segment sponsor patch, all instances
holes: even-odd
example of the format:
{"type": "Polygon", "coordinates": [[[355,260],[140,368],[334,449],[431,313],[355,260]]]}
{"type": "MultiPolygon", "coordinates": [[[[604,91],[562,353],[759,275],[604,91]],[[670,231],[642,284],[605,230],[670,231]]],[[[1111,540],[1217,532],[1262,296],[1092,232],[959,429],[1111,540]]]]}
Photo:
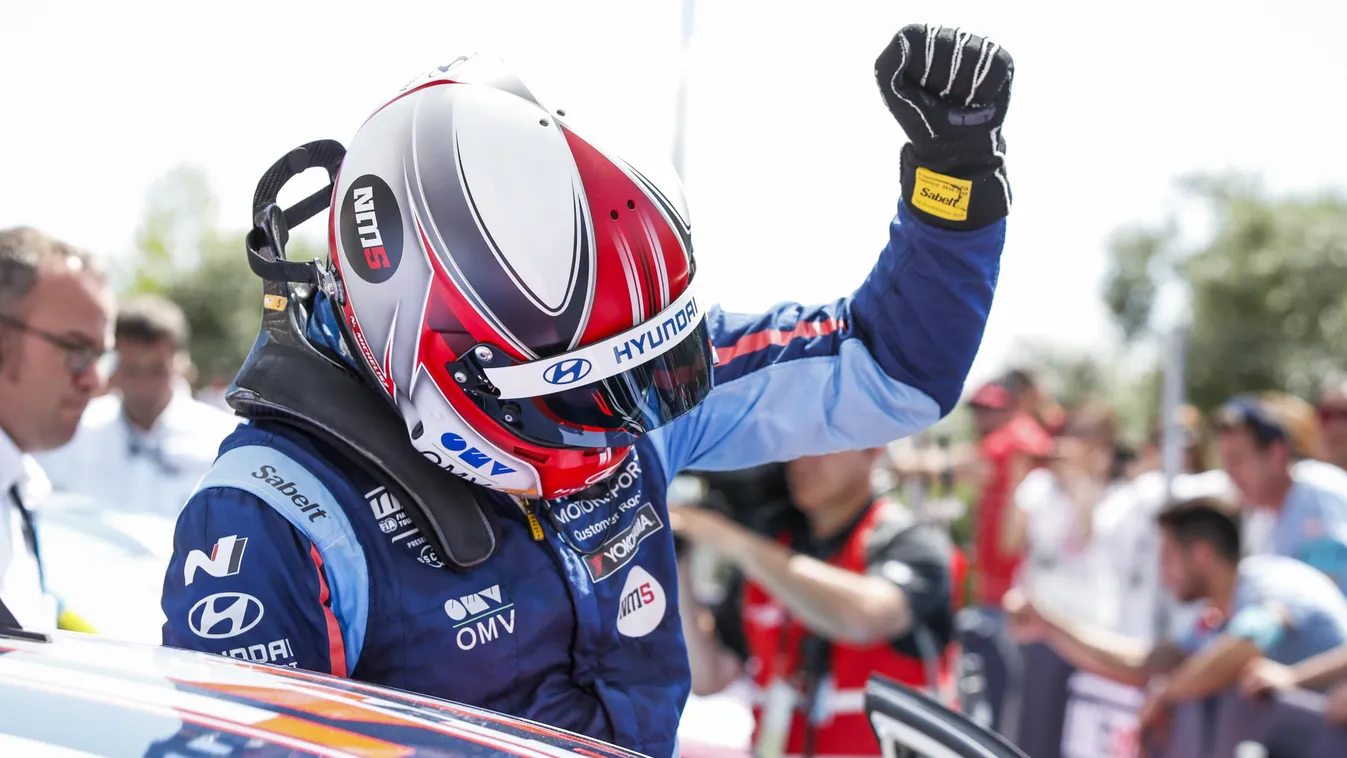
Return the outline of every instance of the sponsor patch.
{"type": "Polygon", "coordinates": [[[190,587],[198,570],[202,570],[211,576],[218,578],[235,575],[239,573],[244,552],[248,538],[231,535],[219,539],[214,545],[209,556],[201,550],[192,550],[186,558],[184,568],[184,584],[190,587]]]}
{"type": "Polygon", "coordinates": [[[454,623],[456,645],[462,650],[470,650],[478,646],[491,643],[505,635],[512,635],[515,628],[515,605],[502,595],[499,585],[493,585],[480,591],[456,598],[451,598],[444,603],[445,613],[454,623]]]}
{"type": "Polygon", "coordinates": [[[435,568],[444,568],[443,564],[432,547],[426,541],[424,537],[418,536],[420,532],[395,496],[381,485],[364,494],[379,529],[382,533],[389,536],[390,542],[413,554],[420,563],[435,568]]]}
{"type": "Polygon", "coordinates": [[[647,538],[663,529],[664,525],[653,505],[647,502],[637,510],[630,525],[604,544],[596,553],[586,556],[584,561],[592,581],[597,582],[609,577],[628,564],[636,555],[641,543],[647,538]]]}
{"type": "Polygon", "coordinates": [[[656,629],[664,617],[667,603],[664,589],[655,578],[640,566],[634,566],[629,573],[621,593],[617,625],[619,633],[625,636],[637,638],[646,636],[656,629]]]}
{"type": "Polygon", "coordinates": [[[972,182],[940,174],[923,167],[917,167],[911,203],[915,207],[937,217],[952,221],[963,221],[967,219],[972,186],[972,182]]]}
{"type": "Polygon", "coordinates": [[[224,592],[210,595],[198,601],[189,612],[188,621],[190,629],[199,637],[210,639],[223,639],[238,636],[257,626],[264,616],[264,605],[252,595],[235,592],[224,592]]]}
{"type": "Polygon", "coordinates": [[[297,663],[294,658],[293,648],[288,637],[264,643],[222,651],[220,654],[224,656],[256,663],[296,667],[297,663]]]}
{"type": "Polygon", "coordinates": [[[371,283],[385,282],[393,276],[400,264],[403,250],[403,220],[395,195],[387,184],[378,176],[367,174],[358,178],[350,185],[343,203],[338,223],[340,237],[348,266],[362,279],[371,283]]]}
{"type": "Polygon", "coordinates": [[[302,512],[307,513],[311,522],[319,518],[327,518],[327,512],[323,509],[322,505],[311,500],[299,490],[296,482],[289,480],[279,472],[277,467],[263,464],[257,471],[252,473],[252,477],[263,481],[285,497],[302,512]]]}

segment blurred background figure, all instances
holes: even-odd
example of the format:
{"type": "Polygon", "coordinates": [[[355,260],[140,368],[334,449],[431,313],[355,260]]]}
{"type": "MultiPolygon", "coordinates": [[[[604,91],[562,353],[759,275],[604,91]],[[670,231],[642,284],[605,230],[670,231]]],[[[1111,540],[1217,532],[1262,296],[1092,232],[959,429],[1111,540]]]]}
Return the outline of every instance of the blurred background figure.
{"type": "Polygon", "coordinates": [[[1293,664],[1330,650],[1347,640],[1347,601],[1328,578],[1298,561],[1281,556],[1263,555],[1242,558],[1237,506],[1215,498],[1198,498],[1174,503],[1156,517],[1162,535],[1160,555],[1164,583],[1182,602],[1203,602],[1203,612],[1194,625],[1176,637],[1148,645],[1046,610],[1031,593],[1007,595],[1006,604],[1017,638],[1045,641],[1077,668],[1139,688],[1155,682],[1139,715],[1143,728],[1170,706],[1207,697],[1236,684],[1244,667],[1264,656],[1281,664],[1293,664]]]}
{"type": "Polygon", "coordinates": [[[188,354],[188,325],[180,308],[169,300],[154,296],[139,296],[122,302],[117,318],[115,333],[117,360],[109,382],[113,391],[90,402],[71,443],[38,457],[57,491],[87,496],[106,508],[131,513],[146,513],[174,518],[216,456],[221,441],[238,425],[237,417],[194,399],[187,381],[193,369],[188,354]]]}
{"type": "Polygon", "coordinates": [[[1215,423],[1221,465],[1239,492],[1256,526],[1245,531],[1249,553],[1272,553],[1302,560],[1329,575],[1341,587],[1347,587],[1347,471],[1317,459],[1322,454],[1317,414],[1307,402],[1285,393],[1268,392],[1235,396],[1217,411],[1215,423]]]}
{"type": "Polygon", "coordinates": [[[999,382],[1010,395],[1013,408],[1018,413],[1033,417],[1048,433],[1056,435],[1067,422],[1067,414],[1064,408],[1046,392],[1037,373],[1026,367],[1016,367],[1007,371],[999,382]]]}
{"type": "Polygon", "coordinates": [[[1053,440],[1034,417],[1017,409],[1009,392],[1002,384],[988,383],[979,388],[968,401],[978,442],[979,474],[977,478],[977,497],[973,514],[974,531],[973,568],[975,604],[994,616],[1000,617],[1001,598],[1012,585],[1020,563],[1021,553],[1007,551],[1002,536],[1011,506],[1011,497],[1028,473],[1048,460],[1053,448],[1053,440]]]}
{"type": "Polygon", "coordinates": [[[214,374],[197,392],[195,397],[199,402],[212,406],[232,415],[234,410],[228,405],[226,397],[228,390],[232,383],[233,375],[226,375],[214,374]]]}
{"type": "MultiPolygon", "coordinates": [[[[879,755],[879,746],[863,710],[865,683],[871,673],[880,673],[950,702],[952,687],[949,647],[952,639],[950,544],[942,529],[915,521],[910,511],[872,495],[872,471],[884,450],[873,449],[802,458],[789,462],[784,469],[791,509],[780,511],[771,528],[752,530],[714,510],[685,505],[672,508],[669,516],[675,532],[696,547],[714,552],[734,569],[723,600],[711,611],[694,592],[686,570],[680,570],[680,604],[696,696],[715,694],[749,673],[754,683],[754,755],[879,755]]],[[[739,503],[733,511],[753,510],[752,503],[739,503]]]]}
{"type": "Polygon", "coordinates": [[[1162,468],[1161,453],[1165,425],[1157,422],[1139,453],[1132,478],[1116,488],[1100,502],[1093,515],[1093,543],[1100,594],[1108,599],[1100,604],[1102,628],[1147,644],[1192,623],[1198,610],[1197,604],[1179,601],[1161,582],[1159,553],[1160,537],[1156,516],[1172,500],[1209,496],[1235,500],[1233,488],[1224,472],[1209,468],[1210,433],[1201,412],[1190,404],[1175,408],[1175,427],[1182,436],[1181,468],[1172,482],[1162,468]]]}
{"type": "Polygon", "coordinates": [[[1322,383],[1317,412],[1322,431],[1324,460],[1340,468],[1347,469],[1347,375],[1338,373],[1331,376],[1322,383]]]}
{"type": "Polygon", "coordinates": [[[1074,410],[1057,440],[1050,464],[1028,473],[1013,494],[1013,505],[1003,518],[999,544],[1004,555],[1026,555],[1017,582],[1031,589],[1031,594],[1061,614],[1093,624],[1100,623],[1109,599],[1101,593],[1100,574],[1092,547],[1094,513],[1097,506],[1122,483],[1116,476],[1115,457],[1118,440],[1116,417],[1108,407],[1097,401],[1089,401],[1074,410]]]}
{"type": "Polygon", "coordinates": [[[57,604],[46,592],[33,511],[50,492],[50,484],[30,454],[55,448],[69,442],[90,399],[103,390],[98,360],[111,348],[114,295],[89,254],[31,228],[0,229],[0,598],[23,627],[47,631],[57,626],[57,604]]]}

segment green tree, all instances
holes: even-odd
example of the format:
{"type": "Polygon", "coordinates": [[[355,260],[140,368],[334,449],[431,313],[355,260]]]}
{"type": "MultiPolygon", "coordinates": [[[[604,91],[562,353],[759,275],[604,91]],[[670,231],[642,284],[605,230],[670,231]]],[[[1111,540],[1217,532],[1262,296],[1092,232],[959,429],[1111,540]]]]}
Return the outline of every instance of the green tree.
{"type": "MultiPolygon", "coordinates": [[[[197,167],[183,166],[164,176],[150,188],[129,269],[122,277],[124,294],[155,293],[169,298],[182,307],[192,333],[190,351],[194,363],[203,379],[219,376],[232,377],[251,348],[260,325],[261,303],[261,282],[248,266],[244,248],[245,228],[222,228],[218,221],[218,203],[205,173],[197,167]]],[[[307,260],[325,255],[325,251],[293,235],[287,253],[292,259],[307,260]]]]}
{"type": "Polygon", "coordinates": [[[1209,211],[1210,229],[1197,243],[1185,239],[1176,217],[1159,225],[1128,228],[1115,235],[1110,246],[1111,267],[1105,283],[1105,298],[1126,337],[1135,342],[1154,337],[1154,306],[1161,288],[1176,282],[1187,295],[1191,323],[1186,371],[1188,395],[1201,408],[1210,409],[1237,392],[1281,388],[1310,398],[1321,375],[1341,365],[1347,346],[1347,200],[1333,192],[1274,196],[1255,180],[1241,175],[1193,176],[1179,181],[1179,191],[1192,206],[1209,211]]]}

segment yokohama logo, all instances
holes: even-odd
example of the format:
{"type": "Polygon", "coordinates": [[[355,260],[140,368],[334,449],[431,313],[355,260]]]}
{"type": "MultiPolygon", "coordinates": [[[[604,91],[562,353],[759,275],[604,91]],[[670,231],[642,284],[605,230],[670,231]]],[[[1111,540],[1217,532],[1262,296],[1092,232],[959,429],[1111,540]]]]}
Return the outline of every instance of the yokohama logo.
{"type": "Polygon", "coordinates": [[[631,561],[636,555],[641,543],[648,537],[661,530],[664,526],[653,505],[646,503],[636,512],[631,524],[624,530],[603,545],[598,552],[587,557],[585,563],[592,580],[598,582],[612,575],[631,561]]]}

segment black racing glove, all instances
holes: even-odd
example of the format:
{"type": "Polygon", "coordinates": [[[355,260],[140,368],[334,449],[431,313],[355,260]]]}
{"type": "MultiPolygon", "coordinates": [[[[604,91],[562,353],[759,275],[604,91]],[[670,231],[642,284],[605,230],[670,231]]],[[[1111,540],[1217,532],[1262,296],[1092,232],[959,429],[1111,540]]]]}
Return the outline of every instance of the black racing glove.
{"type": "Polygon", "coordinates": [[[982,228],[1007,216],[1012,198],[1004,167],[1005,142],[1000,133],[1010,95],[1014,63],[1009,53],[992,41],[955,28],[914,24],[904,27],[877,58],[875,74],[886,104],[911,141],[902,149],[902,184],[904,200],[921,220],[945,229],[964,230],[982,228]]]}

